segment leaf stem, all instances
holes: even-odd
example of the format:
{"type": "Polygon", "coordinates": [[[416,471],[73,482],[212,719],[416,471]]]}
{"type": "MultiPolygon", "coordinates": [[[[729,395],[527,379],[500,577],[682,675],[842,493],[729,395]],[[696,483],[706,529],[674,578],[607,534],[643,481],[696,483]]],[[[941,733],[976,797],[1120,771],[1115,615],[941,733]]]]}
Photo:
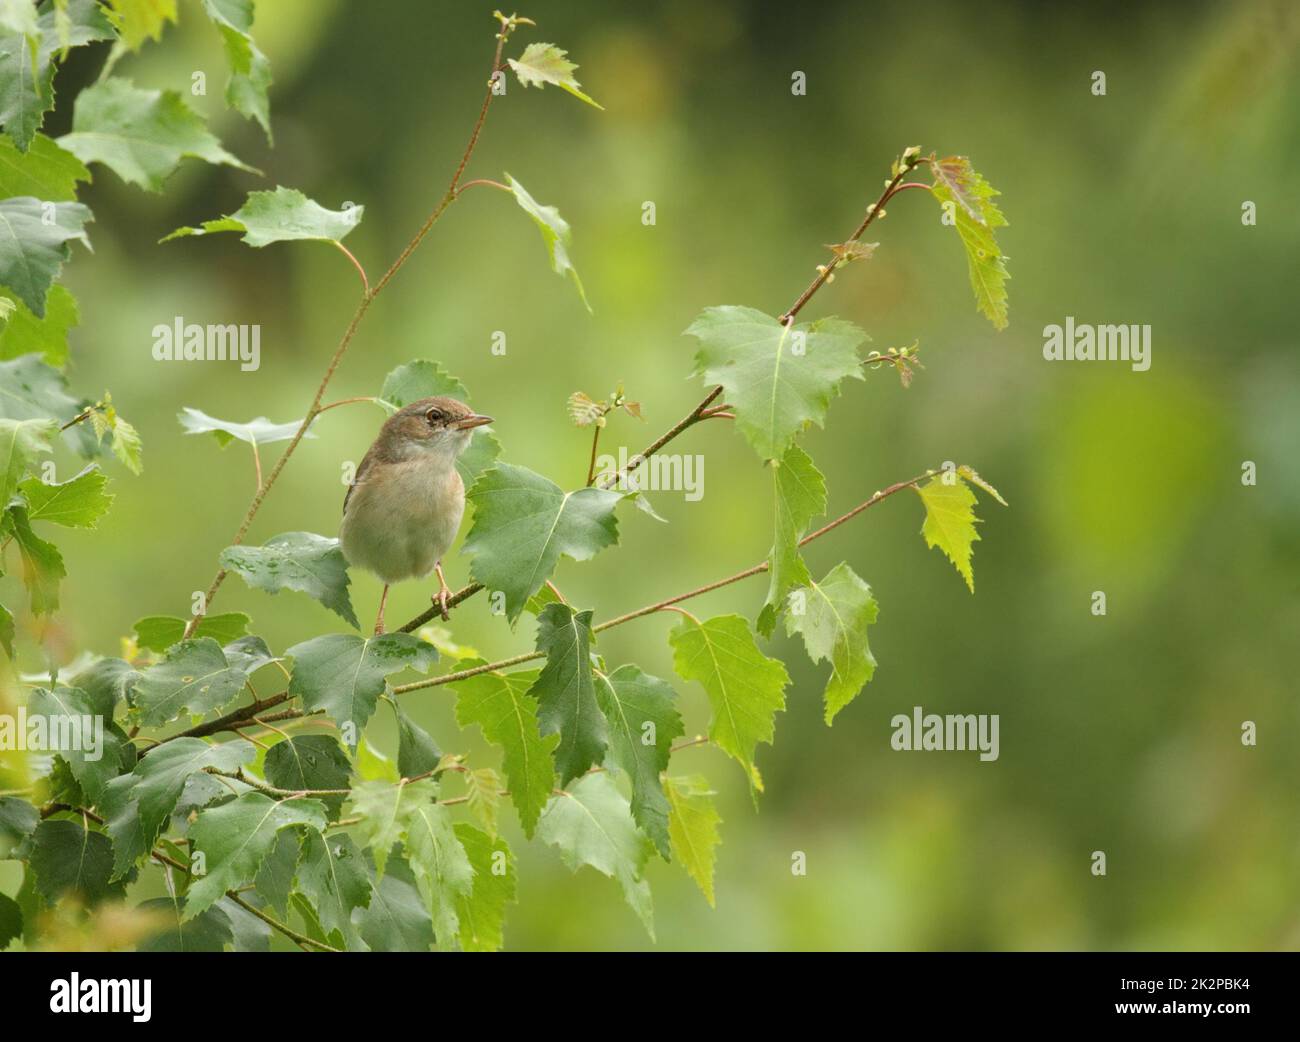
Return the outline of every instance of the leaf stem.
{"type": "Polygon", "coordinates": [[[457,190],[456,195],[458,196],[468,189],[477,185],[491,187],[507,193],[513,194],[513,190],[508,186],[492,179],[481,178],[471,180],[463,183],[457,190]]]}
{"type": "Polygon", "coordinates": [[[334,244],[351,262],[357,271],[362,281],[363,287],[363,296],[368,297],[371,295],[370,284],[364,268],[360,262],[352,252],[340,241],[336,240],[332,240],[334,244]]]}

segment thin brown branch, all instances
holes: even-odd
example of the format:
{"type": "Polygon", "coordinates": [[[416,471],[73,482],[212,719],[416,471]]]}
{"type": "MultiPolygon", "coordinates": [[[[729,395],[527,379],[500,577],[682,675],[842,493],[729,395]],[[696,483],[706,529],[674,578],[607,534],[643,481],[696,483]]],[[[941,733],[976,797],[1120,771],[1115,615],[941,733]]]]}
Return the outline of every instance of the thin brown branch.
{"type": "MultiPolygon", "coordinates": [[[[725,404],[710,408],[722,393],[723,388],[718,386],[711,389],[703,399],[680,420],[628,461],[628,465],[598,482],[598,488],[609,489],[619,485],[649,458],[692,426],[710,418],[735,418],[725,404]]],[[[874,221],[911,167],[909,167],[893,178],[877,201],[869,207],[866,215],[849,240],[857,240],[874,221]]],[[[781,317],[782,322],[788,324],[825,283],[834,266],[829,264],[781,317]]],[[[440,607],[431,606],[399,628],[399,632],[412,632],[440,614],[440,607]]],[[[479,583],[471,583],[453,594],[447,601],[447,609],[454,607],[485,588],[479,583]]],[[[594,467],[595,446],[593,441],[593,463],[594,467]]]]}
{"type": "MultiPolygon", "coordinates": [[[[679,603],[716,590],[769,570],[770,562],[764,561],[726,577],[627,613],[594,626],[593,632],[600,632],[666,609],[679,610],[673,607],[679,603]]],[[[393,693],[398,694],[456,682],[481,674],[496,671],[545,657],[543,652],[533,652],[395,687],[393,693]]],[[[797,544],[801,547],[821,537],[887,498],[907,488],[912,488],[933,475],[934,471],[926,472],[908,480],[899,482],[873,494],[870,498],[800,540],[797,544]]]]}
{"type": "Polygon", "coordinates": [[[350,261],[357,271],[362,281],[363,287],[363,296],[369,296],[371,292],[368,277],[363,266],[353,253],[339,240],[333,240],[334,244],[350,261]]]}
{"type": "Polygon", "coordinates": [[[595,472],[599,439],[601,428],[601,423],[597,422],[593,427],[593,433],[589,465],[586,486],[589,487],[595,483],[595,472]]]}
{"type": "MultiPolygon", "coordinates": [[[[319,411],[325,393],[372,302],[388,284],[423,241],[432,227],[456,198],[456,190],[478,142],[493,97],[492,80],[501,65],[501,55],[510,30],[504,29],[498,34],[488,86],[483,103],[467,144],[442,199],[377,283],[364,294],[341,338],[315,391],[312,401],[298,429],[253,498],[232,541],[232,546],[242,543],[266,496],[302,440],[319,411]]],[[[191,636],[228,574],[224,568],[218,570],[206,593],[202,610],[194,615],[186,627],[185,637],[191,636]]]]}

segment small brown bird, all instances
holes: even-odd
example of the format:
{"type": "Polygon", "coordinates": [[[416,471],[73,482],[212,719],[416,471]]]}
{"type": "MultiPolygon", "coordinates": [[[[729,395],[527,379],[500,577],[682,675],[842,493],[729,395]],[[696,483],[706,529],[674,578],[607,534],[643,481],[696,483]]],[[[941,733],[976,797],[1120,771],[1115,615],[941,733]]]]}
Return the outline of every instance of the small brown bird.
{"type": "Polygon", "coordinates": [[[359,466],[344,500],[340,539],[346,561],[376,574],[384,583],[374,632],[384,633],[384,614],[389,585],[411,578],[423,578],[435,570],[441,587],[431,601],[439,606],[444,619],[448,617],[447,602],[450,593],[440,564],[458,531],[465,507],[465,489],[455,462],[470,443],[473,429],[493,421],[491,417],[477,414],[460,401],[447,397],[430,397],[406,405],[387,420],[359,466]]]}

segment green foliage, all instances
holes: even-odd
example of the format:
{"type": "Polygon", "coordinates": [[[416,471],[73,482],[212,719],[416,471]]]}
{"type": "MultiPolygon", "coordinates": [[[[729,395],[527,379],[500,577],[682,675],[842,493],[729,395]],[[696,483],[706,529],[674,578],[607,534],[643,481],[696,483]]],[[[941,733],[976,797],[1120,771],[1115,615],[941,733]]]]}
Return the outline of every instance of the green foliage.
{"type": "Polygon", "coordinates": [[[28,196],[0,200],[0,285],[14,292],[38,320],[46,315],[46,295],[70,255],[70,241],[78,241],[91,248],[84,226],[93,219],[89,209],[80,203],[44,201],[28,196]]]}
{"type": "Polygon", "coordinates": [[[200,813],[189,832],[193,850],[204,857],[205,871],[195,877],[189,888],[183,919],[188,921],[212,905],[227,891],[243,884],[253,876],[272,849],[279,830],[300,825],[318,831],[325,829],[325,810],[320,802],[312,799],[275,800],[260,792],[245,792],[232,801],[207,809],[200,813]]]}
{"type": "Polygon", "coordinates": [[[619,539],[615,510],[622,493],[589,487],[566,493],[550,480],[523,467],[500,464],[485,472],[467,493],[467,499],[475,508],[474,523],[464,543],[464,552],[472,554],[471,575],[484,586],[504,594],[506,615],[511,622],[517,619],[529,597],[536,593],[551,575],[561,555],[584,562],[619,539]]]}
{"type": "Polygon", "coordinates": [[[661,773],[667,769],[673,740],[684,734],[684,726],[675,707],[675,692],[667,682],[644,672],[634,665],[628,664],[619,667],[610,674],[598,673],[596,677],[596,696],[608,724],[609,748],[605,763],[627,773],[632,789],[631,812],[634,819],[665,859],[669,858],[669,806],[660,781],[661,773]]]}
{"type": "Polygon", "coordinates": [[[540,820],[538,834],[544,842],[557,848],[565,864],[573,871],[587,865],[618,881],[626,900],[653,939],[653,907],[650,887],[643,874],[645,866],[654,850],[653,844],[635,825],[628,800],[605,773],[585,775],[551,800],[540,820]]]}
{"type": "MultiPolygon", "coordinates": [[[[114,31],[95,0],[69,0],[64,9],[66,17],[63,31],[59,31],[57,6],[50,6],[36,18],[36,6],[28,0],[8,0],[7,7],[26,16],[22,22],[11,19],[0,27],[0,124],[20,152],[27,152],[48,111],[55,105],[53,85],[56,63],[68,49],[114,38],[114,31]]],[[[20,191],[5,195],[29,194],[20,191]]]]}
{"type": "MultiPolygon", "coordinates": [[[[739,762],[757,799],[757,746],[772,742],[790,676],[760,645],[784,612],[786,636],[800,635],[811,660],[828,663],[826,724],[860,693],[876,667],[867,636],[878,610],[869,585],[845,562],[813,582],[799,546],[827,505],[826,481],[797,440],[813,424],[821,426],[845,382],[890,362],[909,380],[914,351],[859,357],[867,335],[845,320],[786,321],[744,306],[708,307],[686,332],[698,340],[695,368],[712,392],[659,446],[713,415],[729,417],[771,471],[774,538],[765,564],[770,586],[758,618],[684,616],[668,636],[677,675],[702,686],[712,712],[708,736],[674,746],[685,732],[674,686],[629,662],[610,667],[593,651],[596,631],[671,607],[699,590],[593,626],[593,610],[574,610],[549,581],[563,557],[582,563],[620,539],[615,507],[623,497],[657,515],[607,473],[573,492],[503,457],[497,436],[480,427],[457,462],[474,516],[464,544],[472,577],[513,626],[525,609],[537,616],[536,652],[485,664],[448,629],[384,634],[310,634],[274,652],[243,612],[145,616],[115,657],[61,669],[51,641],[38,684],[15,662],[27,714],[68,729],[90,717],[103,723],[101,755],[76,745],[3,762],[0,808],[0,857],[22,863],[22,889],[0,895],[0,947],[31,939],[50,906],[80,917],[101,902],[126,898],[154,918],[142,951],[264,950],[273,927],[302,946],[356,951],[499,950],[520,880],[502,802],[514,806],[522,834],[552,847],[573,872],[587,865],[615,881],[652,938],[654,912],[645,868],[654,853],[682,867],[712,907],[721,822],[706,778],[672,773],[680,749],[709,743],[739,762]],[[492,749],[485,763],[454,745],[446,755],[413,708],[420,688],[452,684],[456,725],[478,728],[492,749]],[[369,725],[382,696],[394,707],[395,739],[382,752],[369,725]],[[438,648],[456,661],[437,676],[438,648]],[[536,659],[541,668],[503,671],[536,659]]],[[[112,402],[69,389],[69,337],[80,321],[77,299],[57,280],[93,214],[77,197],[99,163],[130,184],[158,193],[185,157],[249,173],[177,91],[135,85],[115,68],[178,18],[175,0],[61,0],[44,6],[0,0],[0,420],[0,542],[15,547],[29,604],[0,606],[0,645],[13,658],[38,631],[57,609],[67,565],[50,532],[96,529],[128,487],[109,491],[100,463],[64,469],[65,452],[141,472],[141,438],[112,402]],[[39,131],[54,100],[55,71],[71,49],[99,44],[107,60],[97,81],[68,84],[72,132],[54,140],[39,131]],[[57,482],[39,469],[49,455],[70,478],[57,482]]],[[[246,523],[218,562],[258,591],[305,593],[358,629],[338,540],[297,531],[245,546],[246,523]]],[[[999,329],[1006,325],[1005,262],[992,233],[1006,224],[987,182],[961,157],[940,160],[910,148],[894,166],[895,179],[928,162],[939,201],[951,203],[980,309],[999,329]]],[[[359,205],[333,212],[292,188],[250,191],[235,212],[175,231],[165,239],[235,231],[252,247],[297,240],[340,245],[364,214],[359,205]]],[[[226,103],[270,135],[270,63],[252,38],[253,0],[200,0],[204,15],[220,35],[229,67],[226,103]]],[[[910,481],[927,510],[923,531],[973,587],[974,487],[1003,500],[973,469],[958,467],[955,475],[910,481]]],[[[224,420],[187,406],[178,415],[184,432],[252,445],[261,482],[261,447],[295,441],[303,421],[224,420]]],[[[374,401],[390,412],[428,396],[471,397],[443,364],[418,358],[391,371],[374,401]]],[[[597,108],[561,47],[533,42],[508,63],[523,86],[555,86],[597,108]]],[[[505,188],[539,227],[552,269],[587,297],[570,257],[570,225],[507,173],[505,188]]],[[[604,399],[573,393],[567,415],[595,441],[617,409],[642,418],[621,387],[604,399]]],[[[874,211],[854,238],[830,247],[832,256],[790,313],[799,315],[817,289],[878,245],[859,241],[874,211]]],[[[467,188],[463,163],[432,220],[467,188]]],[[[497,15],[502,45],[531,20],[497,15]]],[[[357,322],[410,251],[368,289],[357,322]]],[[[327,428],[319,396],[312,407],[314,440],[327,428]]]]}
{"type": "Polygon", "coordinates": [[[582,91],[574,75],[578,66],[567,60],[567,52],[553,44],[535,42],[528,45],[518,59],[508,59],[508,63],[515,72],[521,84],[541,88],[546,84],[553,84],[598,109],[604,108],[582,91]]]}
{"type": "Polygon", "coordinates": [[[269,61],[256,45],[251,34],[254,8],[253,0],[202,0],[205,11],[221,34],[230,71],[225,97],[228,105],[245,116],[257,121],[271,143],[268,90],[272,81],[269,61]]]}
{"type": "Polygon", "coordinates": [[[21,152],[8,136],[0,137],[0,198],[27,196],[44,200],[75,201],[78,183],[90,181],[90,171],[73,155],[42,134],[35,134],[25,152],[21,152]]]}
{"type": "Polygon", "coordinates": [[[165,181],[186,157],[249,171],[253,170],[221,147],[217,138],[211,134],[200,116],[191,110],[178,92],[139,88],[129,81],[113,77],[87,88],[78,95],[71,132],[58,139],[58,143],[85,163],[103,163],[124,181],[152,192],[161,192],[165,181]]]}
{"type": "Polygon", "coordinates": [[[811,424],[823,425],[830,404],[845,377],[863,378],[858,348],[868,337],[853,324],[832,318],[791,326],[749,307],[724,306],[706,309],[685,332],[701,342],[695,359],[696,371],[708,384],[722,386],[725,399],[735,406],[736,425],[763,460],[782,459],[798,433],[811,424]]]}
{"type": "MultiPolygon", "coordinates": [[[[133,625],[137,644],[142,648],[158,652],[164,652],[183,638],[187,620],[165,616],[149,616],[139,620],[133,625]]],[[[246,634],[250,618],[245,613],[233,612],[205,615],[199,622],[194,632],[194,637],[211,637],[224,646],[246,634]]]]}
{"type": "Polygon", "coordinates": [[[165,25],[169,22],[175,23],[177,18],[176,0],[109,0],[110,16],[121,34],[123,45],[132,50],[138,50],[146,40],[160,40],[165,25]]]}
{"type": "Polygon", "coordinates": [[[301,698],[308,709],[323,711],[343,729],[349,745],[354,746],[374,711],[379,697],[386,689],[388,676],[409,668],[426,671],[436,663],[438,651],[430,644],[404,633],[389,633],[364,638],[356,635],[336,634],[321,636],[289,648],[287,654],[295,660],[290,694],[301,698]]]}
{"type": "Polygon", "coordinates": [[[512,673],[483,673],[457,682],[456,720],[463,728],[477,723],[486,740],[502,749],[504,770],[511,800],[517,811],[525,835],[531,838],[542,809],[550,798],[555,775],[554,752],[561,736],[554,733],[542,737],[539,730],[537,699],[530,693],[538,673],[527,671],[512,673]]]}
{"type": "Polygon", "coordinates": [[[110,507],[114,497],[104,491],[108,480],[93,464],[66,482],[47,484],[35,478],[29,478],[21,482],[18,487],[28,505],[28,516],[31,521],[46,521],[67,527],[94,529],[100,519],[110,507]]]}
{"type": "Polygon", "coordinates": [[[139,759],[132,771],[111,781],[101,805],[107,819],[107,829],[114,846],[114,878],[120,878],[149,854],[168,820],[176,809],[188,781],[196,774],[207,770],[236,771],[253,761],[257,749],[243,739],[214,744],[195,738],[181,737],[165,744],[139,759]]]}
{"type": "Polygon", "coordinates": [[[525,188],[507,172],[506,177],[507,183],[518,204],[536,223],[546,245],[553,271],[562,276],[569,275],[585,307],[590,310],[581,280],[567,255],[571,234],[570,227],[555,207],[538,203],[525,188]]]}
{"type": "Polygon", "coordinates": [[[784,690],[790,680],[782,663],[761,653],[746,619],[737,615],[723,615],[702,622],[692,616],[684,617],[669,637],[674,653],[674,668],[683,679],[698,681],[705,690],[713,710],[708,737],[743,766],[754,790],[762,791],[761,777],[753,759],[758,742],[773,743],[775,714],[785,708],[784,690]]]}
{"type": "Polygon", "coordinates": [[[768,637],[775,626],[777,614],[788,592],[795,586],[809,581],[809,574],[799,550],[799,543],[812,519],[825,512],[826,504],[826,488],[824,479],[807,454],[797,446],[791,446],[778,464],[773,460],[771,467],[774,495],[775,525],[774,542],[768,558],[770,578],[767,599],[755,625],[758,631],[768,637]]]}
{"type": "Polygon", "coordinates": [[[590,649],[592,641],[591,611],[576,613],[566,603],[547,604],[538,617],[537,649],[546,655],[546,664],[529,691],[538,701],[538,718],[543,736],[558,733],[560,741],[553,752],[562,785],[602,762],[608,738],[606,720],[596,700],[590,649]]]}
{"type": "MultiPolygon", "coordinates": [[[[183,407],[177,417],[187,434],[198,434],[211,433],[223,448],[236,439],[252,445],[264,445],[293,439],[303,422],[298,420],[277,424],[264,417],[257,417],[245,423],[217,419],[191,407],[183,407]]],[[[304,438],[316,438],[310,429],[304,433],[304,438]]]]}
{"type": "Polygon", "coordinates": [[[719,826],[721,821],[713,802],[714,793],[706,779],[701,776],[665,777],[664,788],[670,807],[668,828],[674,856],[696,883],[711,907],[715,906],[714,876],[717,848],[720,842],[719,826]]]}
{"type": "Polygon", "coordinates": [[[336,539],[305,532],[290,532],[271,538],[262,547],[238,545],[223,550],[219,558],[221,566],[238,574],[252,587],[273,594],[286,589],[306,593],[354,626],[359,626],[348,593],[349,580],[346,562],[336,539]]]}
{"type": "Polygon", "coordinates": [[[967,157],[954,156],[930,162],[936,179],[932,191],[941,204],[950,204],[954,223],[965,249],[971,285],[975,295],[978,309],[999,331],[1007,326],[1008,297],[1005,284],[1009,277],[1005,264],[1006,259],[999,247],[994,234],[996,229],[1007,225],[1007,221],[992,199],[1000,193],[972,168],[967,157]]]}
{"type": "Polygon", "coordinates": [[[867,628],[876,621],[878,607],[869,586],[843,561],[830,571],[819,584],[807,579],[806,586],[794,595],[800,599],[799,610],[786,612],[785,621],[787,635],[801,634],[809,656],[814,662],[829,661],[833,669],[825,690],[825,722],[830,725],[835,715],[855,697],[874,674],[876,661],[869,648],[867,628]]]}
{"type": "Polygon", "coordinates": [[[310,241],[339,242],[359,225],[365,207],[358,205],[339,211],[327,210],[297,190],[278,186],[274,191],[256,191],[249,194],[243,206],[233,214],[219,219],[206,221],[199,227],[181,227],[160,241],[165,242],[181,237],[206,235],[216,232],[242,232],[242,242],[258,248],[277,242],[292,241],[310,241]]]}
{"type": "Polygon", "coordinates": [[[238,695],[248,681],[248,673],[238,664],[230,661],[222,647],[211,636],[185,640],[171,647],[162,660],[145,671],[132,690],[134,702],[144,726],[160,726],[182,715],[200,715],[226,705],[238,695]]]}

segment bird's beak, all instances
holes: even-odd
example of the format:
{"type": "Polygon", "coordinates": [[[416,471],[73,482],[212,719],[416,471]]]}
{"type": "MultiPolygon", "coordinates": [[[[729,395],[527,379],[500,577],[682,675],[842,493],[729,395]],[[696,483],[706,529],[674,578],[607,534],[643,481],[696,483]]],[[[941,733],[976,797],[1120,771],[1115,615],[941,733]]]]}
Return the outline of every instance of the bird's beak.
{"type": "Polygon", "coordinates": [[[493,418],[489,416],[478,414],[473,414],[460,420],[455,425],[458,430],[467,430],[493,422],[493,418]]]}

